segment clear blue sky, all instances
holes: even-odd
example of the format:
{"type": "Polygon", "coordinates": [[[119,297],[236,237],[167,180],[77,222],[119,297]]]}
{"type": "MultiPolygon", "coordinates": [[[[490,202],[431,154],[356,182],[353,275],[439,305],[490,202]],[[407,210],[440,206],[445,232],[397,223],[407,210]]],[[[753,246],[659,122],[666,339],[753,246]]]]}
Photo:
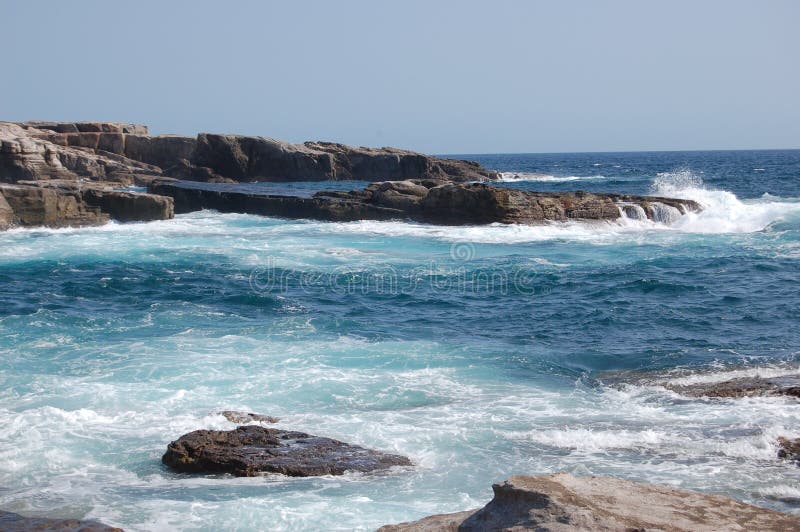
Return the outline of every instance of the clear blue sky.
{"type": "Polygon", "coordinates": [[[529,1],[172,1],[80,1],[0,0],[0,120],[108,120],[147,123],[155,133],[193,133],[205,131],[271,136],[293,141],[320,139],[363,145],[392,145],[435,153],[586,151],[665,149],[800,148],[800,0],[529,1]]]}

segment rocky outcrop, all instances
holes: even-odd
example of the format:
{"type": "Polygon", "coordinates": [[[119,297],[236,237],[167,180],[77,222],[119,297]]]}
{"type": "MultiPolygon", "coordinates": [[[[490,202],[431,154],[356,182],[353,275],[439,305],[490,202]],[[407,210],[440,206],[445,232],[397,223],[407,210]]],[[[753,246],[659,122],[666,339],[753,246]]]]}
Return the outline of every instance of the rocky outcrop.
{"type": "Polygon", "coordinates": [[[540,531],[562,532],[603,530],[624,532],[646,530],[708,532],[712,531],[757,530],[762,532],[800,530],[800,518],[738,502],[726,497],[701,493],[664,486],[640,483],[606,477],[576,477],[563,473],[555,475],[530,476],[515,476],[504,482],[493,486],[494,498],[484,507],[475,511],[433,516],[414,522],[381,527],[380,532],[431,532],[438,531],[481,532],[489,530],[540,531]]]}
{"type": "Polygon", "coordinates": [[[15,182],[21,180],[72,179],[111,180],[131,183],[137,175],[163,176],[213,182],[357,180],[376,181],[395,179],[430,178],[464,181],[496,179],[499,175],[472,162],[439,158],[399,149],[353,147],[335,143],[315,142],[292,144],[271,138],[201,133],[196,138],[173,135],[150,136],[146,126],[100,122],[59,123],[55,122],[28,122],[20,123],[0,122],[0,182],[15,182]]]}
{"type": "Polygon", "coordinates": [[[800,374],[769,378],[755,377],[736,378],[719,382],[714,382],[680,385],[665,383],[665,387],[680,394],[693,397],[728,398],[733,398],[763,396],[784,396],[800,398],[800,374]]]}
{"type": "Polygon", "coordinates": [[[131,182],[133,174],[158,175],[162,174],[160,168],[138,161],[128,159],[112,151],[116,141],[127,134],[118,132],[103,133],[99,132],[71,133],[56,134],[51,131],[32,126],[4,122],[0,122],[0,182],[15,182],[25,180],[45,180],[56,179],[77,180],[81,178],[98,181],[102,180],[127,182],[131,182]],[[97,148],[83,147],[79,141],[74,147],[66,139],[79,139],[84,138],[96,139],[97,148]],[[102,136],[105,140],[101,150],[99,140],[102,136]]]}
{"type": "Polygon", "coordinates": [[[300,432],[271,429],[253,425],[246,425],[230,431],[200,430],[189,433],[170,443],[161,461],[166,465],[180,472],[195,473],[228,473],[238,476],[254,476],[265,473],[274,473],[292,476],[342,475],[347,471],[368,472],[385,469],[395,466],[410,466],[411,462],[405,457],[367,449],[328,438],[310,435],[300,432]]]}
{"type": "Polygon", "coordinates": [[[135,193],[116,190],[109,186],[85,185],[70,181],[24,182],[14,184],[0,184],[0,229],[7,229],[11,227],[34,227],[38,226],[53,227],[87,226],[104,224],[112,219],[125,222],[136,221],[148,221],[170,219],[174,217],[173,198],[141,193],[135,193]]]}
{"type": "Polygon", "coordinates": [[[485,184],[457,184],[430,179],[381,182],[372,184],[364,190],[347,192],[324,191],[307,198],[237,191],[235,187],[212,187],[196,183],[156,180],[150,185],[149,192],[174,197],[176,212],[183,213],[204,209],[214,209],[219,211],[335,221],[406,219],[439,224],[537,223],[548,221],[589,220],[614,220],[622,217],[620,204],[636,204],[645,207],[654,203],[668,205],[683,213],[701,209],[694,201],[611,194],[594,194],[586,192],[548,193],[506,189],[485,184]]]}
{"type": "Polygon", "coordinates": [[[87,520],[65,519],[54,519],[46,518],[24,517],[15,513],[0,511],[0,530],[7,532],[29,532],[33,531],[48,532],[124,532],[119,528],[111,527],[95,521],[87,520]]]}

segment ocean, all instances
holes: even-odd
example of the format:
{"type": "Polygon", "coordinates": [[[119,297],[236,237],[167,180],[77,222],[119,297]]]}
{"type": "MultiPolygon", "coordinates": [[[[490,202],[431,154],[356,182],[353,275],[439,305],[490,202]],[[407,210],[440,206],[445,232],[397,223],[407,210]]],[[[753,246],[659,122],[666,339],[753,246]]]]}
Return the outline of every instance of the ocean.
{"type": "MultiPolygon", "coordinates": [[[[513,475],[567,471],[577,475],[609,475],[722,494],[800,516],[800,467],[776,459],[778,436],[800,437],[800,404],[787,398],[688,399],[653,383],[659,380],[681,383],[722,381],[733,376],[797,374],[800,349],[800,151],[770,151],[461,155],[503,172],[502,186],[547,191],[580,190],[675,196],[699,200],[705,210],[660,222],[625,218],[617,222],[445,227],[398,221],[333,223],[198,211],[169,221],[75,229],[21,229],[0,233],[0,509],[27,515],[94,518],[130,530],[363,530],[433,514],[482,507],[491,497],[491,484],[513,475]],[[281,417],[277,425],[409,456],[415,467],[385,473],[316,478],[192,476],[169,472],[159,461],[169,442],[194,429],[235,427],[217,412],[229,408],[281,417]]],[[[279,184],[305,194],[318,188],[364,186],[364,182],[279,184]]]]}

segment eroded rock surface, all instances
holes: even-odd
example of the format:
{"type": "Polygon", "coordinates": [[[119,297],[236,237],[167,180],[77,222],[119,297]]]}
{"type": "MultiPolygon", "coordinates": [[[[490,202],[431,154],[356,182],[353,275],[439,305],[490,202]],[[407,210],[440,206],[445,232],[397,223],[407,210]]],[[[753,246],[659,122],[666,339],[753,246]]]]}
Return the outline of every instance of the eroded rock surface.
{"type": "Polygon", "coordinates": [[[195,473],[228,473],[238,476],[254,476],[264,473],[274,473],[292,476],[342,475],[347,471],[369,472],[386,469],[395,466],[411,466],[410,460],[402,456],[371,450],[331,439],[298,432],[266,428],[249,424],[230,431],[200,430],[189,433],[170,443],[161,461],[166,465],[180,472],[195,473]]]}
{"type": "Polygon", "coordinates": [[[527,530],[560,532],[604,530],[626,532],[643,530],[676,531],[781,531],[800,530],[800,518],[738,502],[726,497],[701,493],[658,485],[641,483],[606,477],[576,477],[562,473],[557,475],[529,476],[515,476],[504,482],[493,486],[494,498],[485,507],[474,511],[432,516],[418,521],[381,527],[380,532],[423,532],[444,531],[475,532],[508,530],[519,531],[527,530]]]}
{"type": "Polygon", "coordinates": [[[33,531],[48,532],[123,532],[122,529],[108,526],[98,522],[87,520],[65,519],[56,519],[25,517],[15,513],[0,511],[0,530],[7,532],[29,532],[33,531]]]}

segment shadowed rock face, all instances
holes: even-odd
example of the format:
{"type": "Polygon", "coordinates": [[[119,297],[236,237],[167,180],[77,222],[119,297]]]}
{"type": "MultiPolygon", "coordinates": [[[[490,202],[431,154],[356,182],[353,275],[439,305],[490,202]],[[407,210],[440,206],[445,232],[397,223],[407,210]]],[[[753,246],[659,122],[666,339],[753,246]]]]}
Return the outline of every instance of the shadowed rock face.
{"type": "Polygon", "coordinates": [[[7,532],[29,532],[33,531],[64,532],[123,532],[122,529],[108,526],[94,521],[67,519],[56,519],[25,517],[14,513],[0,511],[0,530],[7,532]]]}
{"type": "Polygon", "coordinates": [[[303,198],[212,189],[184,182],[157,180],[149,188],[151,193],[174,197],[177,214],[204,209],[295,218],[305,218],[332,221],[406,219],[441,224],[537,223],[548,221],[587,220],[615,220],[621,217],[621,205],[638,204],[647,212],[651,204],[667,205],[683,213],[700,209],[699,205],[690,200],[581,192],[561,193],[543,193],[506,189],[483,184],[457,184],[433,179],[379,182],[371,184],[365,190],[347,192],[325,191],[317,193],[311,198],[303,198]]]}
{"type": "Polygon", "coordinates": [[[517,476],[493,486],[494,499],[480,510],[433,516],[415,522],[384,526],[380,532],[429,532],[438,531],[481,532],[489,530],[527,530],[560,532],[605,530],[614,531],[655,530],[686,531],[758,530],[763,532],[794,530],[800,529],[800,518],[741,503],[725,497],[662,486],[605,477],[586,477],[578,478],[565,473],[535,477],[517,476]]]}
{"type": "Polygon", "coordinates": [[[169,444],[168,448],[162,459],[164,464],[180,472],[195,473],[228,473],[238,476],[255,476],[262,473],[276,473],[291,476],[341,475],[347,471],[371,472],[397,466],[410,466],[411,462],[405,457],[374,451],[328,438],[314,436],[300,432],[271,429],[258,426],[243,426],[231,431],[198,430],[187,434],[169,444]]]}

